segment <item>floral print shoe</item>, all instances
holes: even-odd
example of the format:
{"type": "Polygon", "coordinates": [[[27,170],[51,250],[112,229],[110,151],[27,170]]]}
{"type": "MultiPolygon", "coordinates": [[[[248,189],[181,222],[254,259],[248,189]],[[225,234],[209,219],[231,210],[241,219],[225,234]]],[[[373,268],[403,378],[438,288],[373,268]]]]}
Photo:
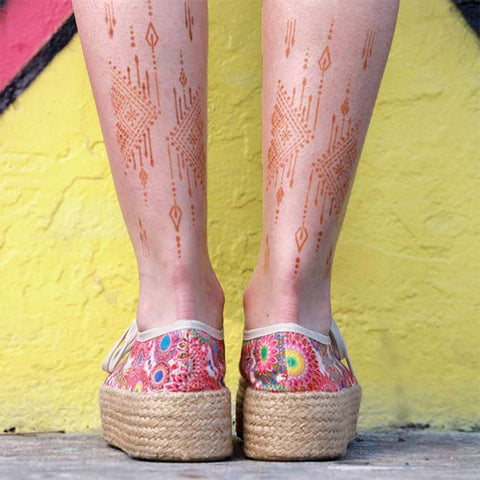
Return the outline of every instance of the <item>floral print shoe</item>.
{"type": "Polygon", "coordinates": [[[348,444],[355,438],[357,421],[361,397],[361,388],[354,374],[344,340],[333,318],[330,334],[324,335],[293,323],[283,323],[244,331],[240,363],[240,377],[236,406],[236,428],[238,437],[242,438],[244,451],[247,457],[257,459],[280,460],[298,460],[335,458],[345,454],[348,444]]]}
{"type": "Polygon", "coordinates": [[[133,457],[158,460],[183,461],[215,460],[227,457],[232,454],[231,413],[230,392],[224,384],[225,366],[225,353],[223,332],[197,320],[178,320],[167,326],[139,332],[135,320],[106,357],[102,367],[109,374],[100,389],[99,401],[104,439],[133,457]]]}

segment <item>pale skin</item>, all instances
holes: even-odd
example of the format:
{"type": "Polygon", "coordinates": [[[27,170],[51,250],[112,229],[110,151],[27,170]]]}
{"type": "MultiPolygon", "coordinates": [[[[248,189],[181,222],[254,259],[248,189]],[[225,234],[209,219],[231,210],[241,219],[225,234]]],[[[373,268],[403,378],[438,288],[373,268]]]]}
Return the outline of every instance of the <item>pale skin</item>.
{"type": "MultiPolygon", "coordinates": [[[[294,322],[325,334],[329,331],[331,314],[330,297],[331,266],[355,172],[389,52],[397,17],[398,0],[372,0],[356,2],[349,0],[263,0],[263,94],[262,122],[264,206],[262,243],[256,267],[244,291],[245,328],[253,328],[279,322],[294,322]]],[[[139,274],[138,328],[144,330],[182,319],[196,319],[221,329],[223,322],[224,293],[211,266],[206,239],[207,50],[208,8],[206,0],[74,0],[74,11],[120,206],[135,251],[139,274]]]]}

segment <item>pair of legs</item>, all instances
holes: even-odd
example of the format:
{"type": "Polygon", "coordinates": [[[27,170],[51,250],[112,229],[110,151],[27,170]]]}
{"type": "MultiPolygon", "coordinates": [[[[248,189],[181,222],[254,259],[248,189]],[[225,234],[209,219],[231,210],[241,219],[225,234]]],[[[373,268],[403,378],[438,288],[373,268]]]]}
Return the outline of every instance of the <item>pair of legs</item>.
{"type": "MultiPolygon", "coordinates": [[[[254,272],[244,292],[246,329],[281,322],[294,322],[325,334],[331,326],[330,285],[332,261],[350,191],[388,55],[397,17],[398,0],[295,0],[263,0],[263,95],[262,128],[264,205],[262,245],[254,272]]],[[[100,119],[117,195],[136,255],[140,282],[137,322],[140,331],[184,319],[197,319],[220,329],[223,322],[224,295],[208,257],[206,224],[207,66],[208,23],[207,0],[74,0],[75,16],[100,119]]],[[[217,8],[228,8],[229,2],[219,3],[217,8]]]]}

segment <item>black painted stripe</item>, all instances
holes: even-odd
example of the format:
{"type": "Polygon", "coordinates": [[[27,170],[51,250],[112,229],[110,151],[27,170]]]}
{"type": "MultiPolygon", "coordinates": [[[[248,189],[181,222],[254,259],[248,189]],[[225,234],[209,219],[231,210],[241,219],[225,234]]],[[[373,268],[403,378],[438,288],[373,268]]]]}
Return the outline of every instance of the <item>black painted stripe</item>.
{"type": "Polygon", "coordinates": [[[480,37],[480,0],[452,0],[452,1],[460,11],[467,22],[476,34],[480,37]]]}
{"type": "Polygon", "coordinates": [[[0,114],[5,111],[10,104],[27,88],[41,71],[47,66],[57,53],[61,51],[69,42],[77,31],[74,15],[71,15],[68,19],[57,31],[40,50],[16,76],[11,81],[0,94],[0,114]]]}

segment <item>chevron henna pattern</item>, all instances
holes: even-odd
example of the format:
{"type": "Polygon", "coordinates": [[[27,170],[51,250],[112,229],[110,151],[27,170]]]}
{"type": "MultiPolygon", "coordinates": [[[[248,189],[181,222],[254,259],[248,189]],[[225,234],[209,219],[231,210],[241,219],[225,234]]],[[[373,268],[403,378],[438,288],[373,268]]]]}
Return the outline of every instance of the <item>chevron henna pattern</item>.
{"type": "Polygon", "coordinates": [[[328,146],[325,151],[314,160],[311,165],[307,190],[302,215],[302,222],[295,233],[295,240],[299,254],[295,262],[295,274],[298,273],[300,261],[300,252],[309,238],[309,234],[306,224],[310,206],[313,206],[314,211],[318,217],[319,230],[317,234],[316,249],[318,253],[323,236],[322,225],[329,218],[339,219],[349,191],[359,151],[358,134],[360,127],[360,121],[351,119],[349,98],[350,88],[350,81],[349,79],[344,99],[338,112],[334,113],[331,118],[328,146]]]}
{"type": "MultiPolygon", "coordinates": [[[[144,200],[147,204],[147,194],[148,170],[155,166],[154,155],[151,138],[151,129],[161,113],[157,76],[157,64],[155,50],[159,37],[151,20],[147,26],[143,40],[151,47],[151,60],[149,68],[143,68],[138,54],[134,54],[133,67],[128,65],[125,72],[109,61],[112,80],[110,98],[116,120],[116,139],[124,158],[125,169],[123,174],[127,175],[131,172],[136,172],[143,189],[144,200]]],[[[133,27],[130,27],[130,46],[134,50],[137,44],[133,27]]]]}
{"type": "MultiPolygon", "coordinates": [[[[298,91],[296,85],[289,93],[282,80],[278,79],[276,96],[271,119],[271,134],[270,145],[267,153],[266,186],[267,191],[275,185],[275,199],[276,203],[275,222],[278,223],[282,201],[287,192],[287,188],[292,188],[294,184],[296,166],[300,152],[314,138],[314,132],[317,127],[319,107],[324,85],[324,78],[332,63],[329,44],[333,31],[333,21],[332,19],[328,33],[328,41],[317,61],[317,67],[320,73],[319,83],[316,93],[310,93],[306,74],[298,91]]],[[[310,53],[307,48],[302,69],[307,70],[310,53]]]]}
{"type": "MultiPolygon", "coordinates": [[[[194,190],[200,189],[205,192],[205,179],[206,147],[205,142],[206,126],[204,122],[204,115],[201,105],[200,89],[192,90],[186,75],[182,51],[180,54],[180,71],[178,79],[178,85],[172,88],[173,98],[176,115],[176,122],[166,139],[170,171],[172,196],[173,202],[169,211],[169,216],[176,233],[177,255],[181,258],[181,245],[180,228],[184,212],[179,204],[177,193],[178,185],[182,184],[186,186],[189,197],[192,198],[194,190]]],[[[190,218],[193,225],[195,225],[195,208],[193,200],[190,205],[190,218]]]]}

